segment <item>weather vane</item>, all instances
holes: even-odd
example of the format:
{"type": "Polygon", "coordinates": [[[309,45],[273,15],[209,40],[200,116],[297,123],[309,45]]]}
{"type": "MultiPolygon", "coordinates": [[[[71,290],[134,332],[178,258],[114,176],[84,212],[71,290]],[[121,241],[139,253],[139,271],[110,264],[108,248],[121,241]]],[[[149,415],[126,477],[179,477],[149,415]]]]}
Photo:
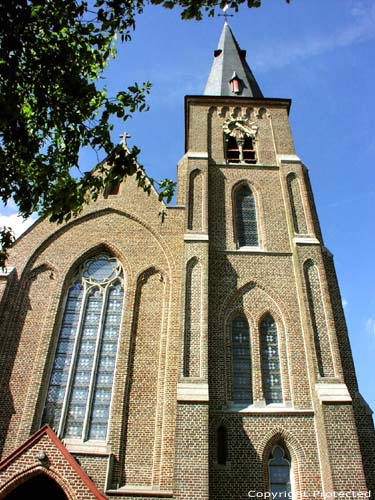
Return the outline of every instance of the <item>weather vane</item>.
{"type": "Polygon", "coordinates": [[[229,14],[226,12],[229,7],[229,4],[225,4],[225,5],[222,10],[225,13],[221,14],[218,14],[219,17],[223,17],[225,18],[225,22],[226,22],[228,17],[234,17],[234,15],[233,14],[229,14]]]}

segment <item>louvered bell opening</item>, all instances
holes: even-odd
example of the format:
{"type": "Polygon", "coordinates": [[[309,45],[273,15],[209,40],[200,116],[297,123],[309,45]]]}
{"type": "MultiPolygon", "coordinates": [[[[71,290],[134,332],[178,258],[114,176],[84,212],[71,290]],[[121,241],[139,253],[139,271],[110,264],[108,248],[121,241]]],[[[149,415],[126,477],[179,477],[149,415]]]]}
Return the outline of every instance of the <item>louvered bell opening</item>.
{"type": "Polygon", "coordinates": [[[244,163],[251,164],[255,164],[256,162],[256,153],[253,146],[253,142],[251,138],[247,137],[244,142],[243,151],[243,159],[244,163]]]}
{"type": "Polygon", "coordinates": [[[237,143],[235,138],[231,136],[229,136],[227,143],[227,151],[226,149],[227,155],[227,162],[230,163],[240,163],[240,154],[237,143]]]}
{"type": "Polygon", "coordinates": [[[227,141],[226,158],[228,163],[233,163],[237,164],[239,163],[256,164],[257,160],[256,157],[256,153],[254,148],[252,139],[249,136],[245,139],[242,152],[243,152],[242,159],[240,153],[236,139],[234,137],[230,136],[227,141]]]}

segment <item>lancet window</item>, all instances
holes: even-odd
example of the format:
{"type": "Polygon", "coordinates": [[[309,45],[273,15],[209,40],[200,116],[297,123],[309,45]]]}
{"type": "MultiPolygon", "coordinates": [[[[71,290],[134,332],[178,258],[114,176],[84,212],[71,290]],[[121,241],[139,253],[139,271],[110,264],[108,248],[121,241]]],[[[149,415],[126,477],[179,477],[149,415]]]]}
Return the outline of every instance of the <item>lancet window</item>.
{"type": "Polygon", "coordinates": [[[232,397],[234,403],[244,403],[251,404],[253,399],[252,390],[252,380],[251,357],[249,327],[246,318],[241,315],[231,321],[231,335],[232,357],[232,397]]]}
{"type": "Polygon", "coordinates": [[[255,200],[252,192],[247,185],[243,185],[236,190],[234,195],[235,201],[235,216],[237,239],[237,243],[239,247],[248,246],[258,246],[259,243],[258,234],[255,200]]]}
{"type": "Polygon", "coordinates": [[[278,340],[277,326],[272,316],[268,315],[262,320],[260,327],[261,362],[262,370],[263,391],[266,403],[266,404],[279,403],[283,403],[282,392],[280,366],[278,340]]]}

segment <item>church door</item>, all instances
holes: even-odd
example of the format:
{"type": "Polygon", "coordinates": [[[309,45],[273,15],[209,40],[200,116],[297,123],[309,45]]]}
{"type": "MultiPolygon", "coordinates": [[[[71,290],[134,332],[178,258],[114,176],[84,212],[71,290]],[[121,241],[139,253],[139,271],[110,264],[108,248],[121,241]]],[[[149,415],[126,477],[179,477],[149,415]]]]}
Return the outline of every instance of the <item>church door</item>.
{"type": "Polygon", "coordinates": [[[69,500],[60,486],[55,481],[45,474],[39,474],[24,482],[11,491],[5,498],[4,500],[23,500],[27,498],[34,498],[38,500],[69,500]]]}

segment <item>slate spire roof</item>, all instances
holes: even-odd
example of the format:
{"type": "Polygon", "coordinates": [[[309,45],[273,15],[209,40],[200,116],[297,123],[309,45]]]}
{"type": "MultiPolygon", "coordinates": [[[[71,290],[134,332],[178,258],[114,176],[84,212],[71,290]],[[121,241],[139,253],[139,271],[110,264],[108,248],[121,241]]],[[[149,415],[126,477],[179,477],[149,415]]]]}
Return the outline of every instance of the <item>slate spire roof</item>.
{"type": "Polygon", "coordinates": [[[262,98],[263,95],[246,60],[246,50],[241,50],[227,22],[225,22],[217,48],[214,53],[214,59],[204,93],[204,95],[225,96],[233,96],[262,98]],[[237,80],[238,85],[231,85],[232,80],[237,80]],[[236,91],[232,90],[236,87],[236,91]]]}

